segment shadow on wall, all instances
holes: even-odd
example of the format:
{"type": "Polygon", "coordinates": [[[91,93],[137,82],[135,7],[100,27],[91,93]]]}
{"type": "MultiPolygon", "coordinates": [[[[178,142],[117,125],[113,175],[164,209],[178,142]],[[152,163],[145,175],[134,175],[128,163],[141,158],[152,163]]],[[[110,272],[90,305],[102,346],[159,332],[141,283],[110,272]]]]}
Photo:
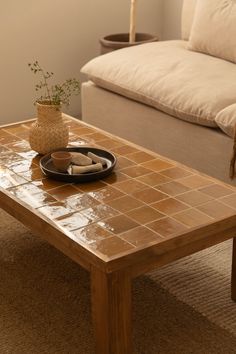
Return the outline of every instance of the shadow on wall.
{"type": "MultiPolygon", "coordinates": [[[[72,0],[68,2],[64,0],[42,0],[37,2],[28,0],[20,1],[9,0],[1,3],[1,25],[2,31],[0,31],[1,57],[0,76],[1,80],[0,89],[0,103],[1,107],[0,118],[0,124],[18,121],[33,117],[35,113],[35,108],[32,103],[35,99],[34,90],[34,82],[26,64],[30,61],[39,60],[44,66],[56,73],[59,83],[69,77],[80,78],[79,69],[87,62],[99,54],[99,38],[107,34],[125,32],[129,29],[129,7],[130,1],[126,0],[72,0]]],[[[162,28],[162,0],[140,0],[137,13],[137,31],[146,32],[159,35],[162,28]]],[[[80,97],[75,97],[71,105],[69,113],[73,115],[80,115],[80,97]]]]}
{"type": "Polygon", "coordinates": [[[162,38],[163,40],[174,39],[180,39],[181,37],[181,14],[183,2],[183,0],[164,0],[163,3],[163,21],[162,38]]]}

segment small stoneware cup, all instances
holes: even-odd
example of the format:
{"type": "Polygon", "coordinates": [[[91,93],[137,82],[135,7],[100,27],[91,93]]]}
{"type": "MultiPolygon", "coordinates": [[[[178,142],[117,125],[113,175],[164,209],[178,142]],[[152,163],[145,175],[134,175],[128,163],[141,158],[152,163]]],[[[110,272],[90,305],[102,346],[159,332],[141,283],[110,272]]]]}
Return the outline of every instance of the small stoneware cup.
{"type": "Polygon", "coordinates": [[[68,152],[62,151],[58,151],[53,153],[52,152],[51,156],[54,167],[55,166],[58,171],[62,172],[66,172],[71,162],[72,157],[70,153],[68,152]]]}

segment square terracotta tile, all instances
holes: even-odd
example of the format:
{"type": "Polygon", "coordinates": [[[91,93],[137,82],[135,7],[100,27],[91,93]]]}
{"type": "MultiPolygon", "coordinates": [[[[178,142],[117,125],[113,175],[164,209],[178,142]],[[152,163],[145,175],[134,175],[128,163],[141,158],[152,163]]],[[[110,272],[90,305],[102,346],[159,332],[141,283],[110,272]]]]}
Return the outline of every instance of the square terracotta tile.
{"type": "Polygon", "coordinates": [[[93,222],[106,218],[113,217],[119,214],[119,213],[108,205],[100,204],[101,205],[94,206],[87,209],[82,210],[81,213],[83,215],[89,219],[93,222]]]}
{"type": "Polygon", "coordinates": [[[2,152],[0,156],[0,164],[4,166],[10,166],[15,163],[22,161],[24,161],[24,159],[20,156],[17,154],[13,152],[2,152]]]}
{"type": "Polygon", "coordinates": [[[0,177],[7,177],[12,174],[14,174],[12,171],[7,168],[3,167],[0,165],[0,177]]]}
{"type": "Polygon", "coordinates": [[[100,204],[100,202],[96,200],[89,195],[85,193],[79,193],[77,194],[72,196],[66,199],[65,202],[66,207],[71,208],[75,211],[78,211],[92,207],[94,207],[100,204]]]}
{"type": "Polygon", "coordinates": [[[173,167],[173,164],[170,163],[164,160],[160,159],[156,159],[151,161],[143,163],[142,166],[156,172],[158,172],[165,169],[173,167]]]}
{"type": "Polygon", "coordinates": [[[126,195],[125,196],[118,198],[114,200],[108,201],[107,204],[108,205],[117,210],[120,212],[125,213],[133,209],[135,209],[142,206],[143,204],[142,202],[130,196],[126,195]]]}
{"type": "Polygon", "coordinates": [[[80,137],[76,134],[74,132],[70,131],[69,134],[69,142],[76,142],[80,140],[80,137]]]}
{"type": "Polygon", "coordinates": [[[7,146],[0,145],[0,154],[8,152],[11,152],[7,146]]]}
{"type": "Polygon", "coordinates": [[[83,128],[84,126],[79,119],[73,119],[73,120],[70,118],[65,116],[64,119],[64,121],[66,124],[70,129],[70,131],[73,131],[75,129],[83,128]]]}
{"type": "Polygon", "coordinates": [[[24,131],[26,132],[18,133],[15,135],[18,136],[20,138],[28,141],[29,139],[29,131],[24,131]]]}
{"type": "Polygon", "coordinates": [[[151,188],[149,188],[133,193],[133,196],[138,199],[148,204],[154,203],[160,200],[164,199],[168,197],[167,195],[155,189],[151,188]]]}
{"type": "Polygon", "coordinates": [[[121,172],[117,171],[113,172],[107,177],[103,179],[103,182],[106,182],[108,184],[116,184],[120,182],[129,180],[130,177],[129,177],[121,172]]]}
{"type": "Polygon", "coordinates": [[[8,132],[1,128],[0,131],[0,137],[7,136],[8,136],[9,133],[8,132]]]}
{"type": "Polygon", "coordinates": [[[163,174],[165,176],[175,180],[181,178],[186,177],[192,174],[191,172],[184,169],[176,166],[163,171],[160,173],[163,174]]]}
{"type": "Polygon", "coordinates": [[[26,180],[31,182],[32,181],[43,180],[41,179],[45,178],[45,174],[44,176],[40,168],[37,167],[37,168],[32,169],[19,173],[19,175],[26,179],[26,180]]]}
{"type": "Polygon", "coordinates": [[[101,148],[109,149],[113,149],[122,145],[123,144],[119,141],[114,140],[116,139],[105,139],[107,140],[103,140],[98,142],[99,146],[103,147],[101,148]]]}
{"type": "Polygon", "coordinates": [[[50,190],[49,193],[51,195],[56,199],[59,201],[61,201],[65,200],[70,197],[75,195],[79,194],[79,191],[74,187],[70,185],[66,185],[56,188],[50,190]]]}
{"type": "Polygon", "coordinates": [[[27,171],[34,168],[37,168],[37,165],[33,164],[31,160],[20,160],[20,161],[9,164],[6,164],[7,167],[16,173],[19,173],[27,171]]]}
{"type": "Polygon", "coordinates": [[[14,135],[10,134],[6,132],[1,131],[0,134],[0,144],[4,145],[16,142],[21,140],[20,138],[14,135]]]}
{"type": "Polygon", "coordinates": [[[187,230],[186,226],[183,225],[173,219],[166,217],[168,218],[161,219],[157,221],[155,221],[147,225],[147,227],[151,229],[157,233],[164,237],[168,237],[177,234],[179,234],[187,230]]]}
{"type": "Polygon", "coordinates": [[[4,132],[12,134],[14,134],[18,131],[20,131],[18,130],[22,131],[22,129],[26,129],[27,128],[23,128],[21,124],[13,124],[15,125],[11,125],[7,127],[7,126],[1,129],[0,130],[0,134],[4,132]]]}
{"type": "Polygon", "coordinates": [[[89,140],[86,139],[74,134],[71,134],[69,138],[69,143],[68,145],[72,147],[84,146],[89,145],[93,146],[94,145],[90,143],[89,140]]]}
{"type": "Polygon", "coordinates": [[[179,180],[180,183],[187,187],[191,189],[197,189],[202,187],[205,186],[209,185],[213,183],[212,180],[205,177],[203,177],[199,175],[193,175],[179,180]]]}
{"type": "Polygon", "coordinates": [[[27,181],[23,178],[18,175],[11,173],[7,175],[1,175],[1,168],[0,171],[0,187],[5,188],[3,189],[7,189],[13,187],[14,187],[27,183],[27,181]]]}
{"type": "Polygon", "coordinates": [[[91,144],[88,140],[81,138],[75,138],[75,137],[74,135],[74,140],[70,140],[68,146],[69,147],[88,146],[86,145],[93,146],[93,144],[91,144]]]}
{"type": "Polygon", "coordinates": [[[38,209],[39,212],[51,219],[55,219],[69,214],[73,213],[73,209],[69,208],[64,203],[60,202],[58,202],[48,205],[45,206],[38,209]]]}
{"type": "Polygon", "coordinates": [[[147,188],[147,185],[134,179],[129,179],[131,180],[126,180],[120,183],[118,183],[116,184],[116,188],[117,188],[123,192],[129,194],[133,194],[133,193],[147,188]]]}
{"type": "Polygon", "coordinates": [[[107,202],[118,198],[123,196],[125,194],[123,193],[117,189],[114,188],[110,186],[108,186],[106,187],[93,192],[89,192],[89,195],[100,202],[106,203],[107,202]]]}
{"type": "Polygon", "coordinates": [[[31,183],[27,183],[11,188],[11,193],[15,194],[16,195],[20,193],[26,193],[31,195],[41,193],[42,191],[38,187],[31,183]]]}
{"type": "MultiPolygon", "coordinates": [[[[82,138],[81,136],[79,139],[79,145],[81,146],[85,146],[94,147],[98,148],[97,142],[89,138],[88,135],[86,135],[82,138]]],[[[72,145],[76,147],[77,147],[75,143],[74,145],[74,142],[71,142],[72,145]]]]}
{"type": "Polygon", "coordinates": [[[196,208],[208,215],[216,219],[220,219],[231,215],[235,215],[235,210],[228,206],[218,201],[214,200],[198,207],[196,208]]]}
{"type": "Polygon", "coordinates": [[[31,150],[29,151],[16,153],[22,158],[32,160],[34,162],[35,160],[33,159],[38,159],[38,163],[40,159],[41,157],[42,156],[38,157],[38,155],[35,151],[31,150]]]}
{"type": "Polygon", "coordinates": [[[56,202],[56,199],[55,199],[47,193],[46,192],[42,192],[37,194],[31,195],[30,199],[29,197],[28,199],[28,195],[25,199],[23,196],[22,200],[28,203],[31,207],[36,208],[38,208],[45,205],[45,206],[54,202],[56,202]]]}
{"type": "Polygon", "coordinates": [[[72,235],[71,238],[80,243],[81,242],[89,246],[90,245],[107,238],[108,238],[115,235],[104,229],[96,224],[92,224],[82,228],[72,231],[72,235]]]}
{"type": "Polygon", "coordinates": [[[189,209],[187,210],[174,215],[173,218],[174,218],[178,221],[179,221],[189,227],[195,227],[209,223],[212,223],[213,221],[214,220],[205,214],[197,210],[193,209],[189,209]]]}
{"type": "Polygon", "coordinates": [[[106,183],[105,183],[101,181],[93,181],[95,182],[83,183],[77,184],[76,187],[77,188],[81,191],[86,192],[95,191],[106,187],[106,183]]]}
{"type": "Polygon", "coordinates": [[[27,152],[32,151],[32,150],[28,141],[22,140],[20,140],[18,141],[7,145],[7,147],[15,152],[19,153],[20,152],[27,152]]]}
{"type": "Polygon", "coordinates": [[[216,184],[205,187],[199,190],[201,191],[201,192],[206,194],[214,198],[218,198],[223,197],[228,195],[233,194],[233,191],[230,189],[224,186],[216,184]]]}
{"type": "Polygon", "coordinates": [[[162,241],[163,239],[162,237],[149,229],[145,227],[141,226],[139,227],[131,230],[124,233],[118,236],[120,237],[126,241],[130,243],[136,247],[141,247],[143,246],[148,247],[149,245],[157,243],[162,241]]]}
{"type": "Polygon", "coordinates": [[[88,224],[92,222],[86,217],[80,213],[75,213],[69,216],[63,216],[62,218],[55,220],[56,224],[63,228],[64,228],[69,231],[71,230],[75,230],[88,225],[88,224]]]}
{"type": "Polygon", "coordinates": [[[39,208],[46,205],[56,202],[56,200],[51,196],[47,193],[40,191],[40,193],[34,194],[32,194],[29,190],[21,188],[22,187],[26,185],[24,185],[10,189],[9,190],[13,195],[21,201],[29,205],[29,207],[34,208],[39,208]]]}
{"type": "Polygon", "coordinates": [[[86,134],[83,136],[88,139],[93,141],[98,142],[102,140],[105,140],[109,137],[104,134],[97,132],[94,133],[86,134]]]}
{"type": "Polygon", "coordinates": [[[187,192],[176,197],[179,200],[193,207],[207,202],[213,199],[213,198],[205,194],[198,191],[192,190],[188,192],[187,192]]]}
{"type": "Polygon", "coordinates": [[[114,233],[115,234],[119,234],[139,226],[140,225],[133,220],[129,218],[124,215],[120,215],[115,217],[107,219],[103,221],[98,222],[99,226],[100,226],[109,231],[114,233]]]}
{"type": "Polygon", "coordinates": [[[163,217],[164,217],[164,215],[151,207],[147,206],[142,206],[142,207],[129,211],[126,215],[134,220],[140,224],[146,224],[151,222],[152,221],[157,220],[163,217]]]}
{"type": "Polygon", "coordinates": [[[119,147],[113,149],[113,152],[123,156],[136,152],[140,151],[132,146],[128,145],[123,145],[119,147]]]}
{"type": "Polygon", "coordinates": [[[29,140],[29,129],[26,130],[21,132],[20,131],[17,133],[15,133],[16,136],[27,141],[29,140]]]}
{"type": "Polygon", "coordinates": [[[156,172],[142,176],[138,177],[137,180],[146,184],[150,186],[151,187],[157,186],[168,182],[171,181],[170,178],[169,178],[158,173],[154,173],[156,172]]]}
{"type": "Polygon", "coordinates": [[[152,207],[165,214],[170,215],[174,214],[181,211],[188,209],[190,207],[185,204],[177,200],[172,198],[168,198],[168,199],[163,200],[153,204],[152,203],[152,207]]]}
{"type": "Polygon", "coordinates": [[[39,163],[40,163],[41,156],[37,155],[32,158],[34,159],[31,159],[32,166],[33,165],[39,167],[39,163]]]}
{"type": "Polygon", "coordinates": [[[45,179],[37,180],[33,181],[32,183],[39,188],[45,191],[49,191],[48,190],[63,186],[64,185],[69,185],[65,183],[67,182],[63,182],[55,180],[48,178],[43,178],[45,179]]]}
{"type": "Polygon", "coordinates": [[[189,188],[179,183],[180,182],[172,181],[174,182],[169,182],[165,184],[159,186],[156,188],[164,193],[168,194],[170,196],[178,196],[176,195],[181,194],[189,190],[189,188]]]}
{"type": "Polygon", "coordinates": [[[154,156],[143,151],[138,151],[140,152],[137,152],[130,154],[127,155],[127,158],[137,163],[138,164],[146,162],[152,160],[156,159],[155,158],[154,156]]]}
{"type": "Polygon", "coordinates": [[[105,256],[109,258],[117,256],[127,252],[135,248],[133,246],[125,241],[115,236],[112,237],[106,238],[91,245],[90,247],[96,251],[94,252],[98,252],[105,256]]]}
{"type": "Polygon", "coordinates": [[[221,197],[220,201],[225,204],[235,209],[236,209],[236,193],[233,194],[222,198],[221,197]]]}
{"type": "Polygon", "coordinates": [[[3,130],[7,132],[12,134],[17,135],[17,133],[20,133],[24,131],[28,131],[28,128],[23,126],[22,124],[14,124],[14,125],[7,127],[6,126],[3,130]]]}
{"type": "Polygon", "coordinates": [[[127,158],[122,156],[118,156],[120,157],[117,157],[117,161],[116,168],[117,169],[121,170],[127,167],[135,166],[135,163],[127,158]]]}
{"type": "Polygon", "coordinates": [[[145,168],[144,167],[140,165],[135,165],[137,166],[127,167],[129,168],[122,169],[122,173],[123,173],[133,178],[141,176],[147,174],[151,172],[149,169],[145,168]]]}
{"type": "Polygon", "coordinates": [[[74,134],[79,135],[91,134],[95,132],[94,129],[93,129],[89,127],[79,127],[75,125],[74,124],[72,131],[74,134]]]}

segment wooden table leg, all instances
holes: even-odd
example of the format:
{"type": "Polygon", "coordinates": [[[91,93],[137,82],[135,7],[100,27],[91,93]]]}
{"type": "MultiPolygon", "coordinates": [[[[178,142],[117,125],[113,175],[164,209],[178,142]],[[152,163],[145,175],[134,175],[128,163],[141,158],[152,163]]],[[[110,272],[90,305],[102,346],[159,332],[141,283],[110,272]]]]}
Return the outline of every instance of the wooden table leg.
{"type": "Polygon", "coordinates": [[[231,296],[232,300],[236,302],[236,238],[234,238],[233,241],[233,246],[232,263],[232,268],[231,285],[231,296]]]}
{"type": "Polygon", "coordinates": [[[132,354],[131,314],[131,280],[127,273],[123,272],[116,272],[108,274],[105,273],[96,268],[91,268],[91,286],[92,308],[92,312],[95,334],[96,354],[132,354]]]}

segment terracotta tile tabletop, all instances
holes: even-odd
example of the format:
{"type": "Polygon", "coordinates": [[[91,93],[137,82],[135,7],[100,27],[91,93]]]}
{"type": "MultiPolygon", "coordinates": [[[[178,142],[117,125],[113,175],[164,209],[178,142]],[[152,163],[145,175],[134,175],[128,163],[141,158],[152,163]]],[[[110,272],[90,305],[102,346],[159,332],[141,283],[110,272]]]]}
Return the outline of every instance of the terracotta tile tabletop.
{"type": "Polygon", "coordinates": [[[68,184],[48,179],[41,172],[39,168],[39,158],[36,152],[32,151],[27,140],[27,133],[31,123],[26,122],[0,128],[0,186],[25,204],[35,208],[38,212],[47,217],[69,237],[105,261],[123,256],[154,243],[159,244],[182,233],[194,228],[213,223],[222,218],[236,214],[236,190],[214,179],[134,145],[95,128],[85,126],[81,121],[73,122],[70,128],[70,146],[77,146],[87,145],[109,149],[116,155],[118,160],[116,168],[112,175],[103,180],[87,184],[68,184]],[[92,237],[87,236],[91,230],[102,230],[97,237],[94,231],[92,237]]]}

